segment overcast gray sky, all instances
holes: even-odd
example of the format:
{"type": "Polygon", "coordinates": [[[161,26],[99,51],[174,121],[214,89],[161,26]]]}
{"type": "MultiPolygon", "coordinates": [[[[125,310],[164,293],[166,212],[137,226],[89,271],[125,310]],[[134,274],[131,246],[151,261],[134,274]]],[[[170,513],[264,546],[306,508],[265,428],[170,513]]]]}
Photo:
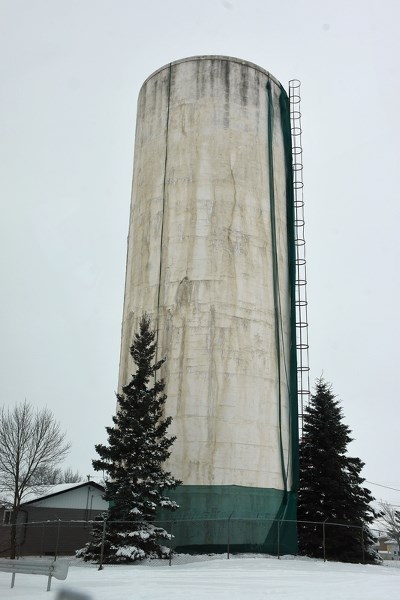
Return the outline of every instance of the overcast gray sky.
{"type": "MultiPolygon", "coordinates": [[[[400,4],[397,0],[203,0],[199,3],[189,0],[0,0],[0,199],[1,322],[0,343],[0,403],[12,405],[26,399],[37,407],[48,406],[66,430],[73,447],[66,464],[86,475],[93,472],[94,444],[106,440],[104,427],[111,424],[117,383],[137,95],[144,79],[156,69],[173,60],[200,54],[232,55],[256,63],[276,76],[286,88],[290,78],[302,80],[302,99],[311,379],[323,374],[342,400],[345,419],[356,437],[349,451],[366,462],[364,476],[370,481],[400,489],[398,461],[399,419],[398,383],[400,331],[398,313],[400,285],[398,246],[400,207],[398,195],[400,120],[399,34],[400,4]]],[[[400,493],[369,485],[375,496],[400,504],[400,493]]]]}

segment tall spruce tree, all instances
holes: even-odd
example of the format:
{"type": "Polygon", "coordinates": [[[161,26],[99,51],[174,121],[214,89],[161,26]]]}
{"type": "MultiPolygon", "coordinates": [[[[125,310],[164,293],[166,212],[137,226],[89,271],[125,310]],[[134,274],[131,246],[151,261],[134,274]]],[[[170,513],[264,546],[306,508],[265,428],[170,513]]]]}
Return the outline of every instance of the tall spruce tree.
{"type": "MultiPolygon", "coordinates": [[[[92,461],[95,471],[103,471],[106,475],[106,486],[104,498],[111,503],[107,517],[103,559],[105,563],[127,563],[150,557],[167,557],[167,549],[162,546],[161,541],[172,538],[162,527],[155,527],[154,522],[158,508],[174,510],[178,508],[177,504],[165,495],[166,491],[174,488],[181,483],[163,469],[163,464],[170,454],[170,448],[176,437],[167,437],[167,430],[171,422],[171,417],[162,417],[166,398],[163,381],[155,376],[165,359],[154,363],[156,346],[155,333],[151,328],[149,316],[144,315],[140,321],[139,332],[135,336],[130,352],[137,369],[131,380],[123,389],[123,394],[117,394],[118,404],[117,414],[113,418],[114,426],[106,428],[108,436],[108,445],[99,444],[94,447],[100,458],[92,461]]],[[[91,541],[76,554],[88,561],[99,559],[103,531],[100,523],[94,526],[91,541]]]]}
{"type": "Polygon", "coordinates": [[[320,378],[316,384],[316,389],[304,414],[303,434],[300,444],[300,482],[298,498],[298,519],[299,553],[314,557],[323,557],[323,529],[325,533],[325,555],[327,559],[349,562],[375,562],[377,556],[372,547],[373,539],[368,527],[377,515],[370,504],[374,499],[369,490],[362,485],[365,480],[359,475],[365,463],[358,459],[347,456],[347,446],[352,441],[350,428],[343,423],[342,409],[329,384],[320,378]],[[301,521],[311,521],[320,523],[301,523],[301,521]]]}

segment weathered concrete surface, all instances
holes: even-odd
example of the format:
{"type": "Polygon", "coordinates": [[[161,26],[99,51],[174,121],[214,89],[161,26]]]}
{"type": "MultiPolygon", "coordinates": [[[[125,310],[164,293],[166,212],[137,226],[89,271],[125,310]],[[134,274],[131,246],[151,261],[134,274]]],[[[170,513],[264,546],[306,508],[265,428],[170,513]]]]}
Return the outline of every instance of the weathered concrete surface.
{"type": "MultiPolygon", "coordinates": [[[[163,369],[168,398],[166,412],[174,418],[169,432],[177,436],[168,467],[187,485],[235,485],[283,489],[279,438],[277,357],[274,312],[269,177],[266,72],[252,64],[220,57],[199,57],[176,62],[159,70],[144,83],[139,96],[120,367],[120,387],[129,380],[133,369],[128,349],[142,313],[148,312],[159,331],[159,356],[168,358],[163,369]]],[[[288,392],[285,371],[289,369],[290,325],[290,299],[288,278],[285,173],[281,128],[276,126],[273,133],[277,243],[282,330],[277,333],[283,342],[281,383],[283,448],[286,468],[290,453],[288,392]]],[[[272,78],[275,121],[279,118],[279,87],[272,78]]]]}

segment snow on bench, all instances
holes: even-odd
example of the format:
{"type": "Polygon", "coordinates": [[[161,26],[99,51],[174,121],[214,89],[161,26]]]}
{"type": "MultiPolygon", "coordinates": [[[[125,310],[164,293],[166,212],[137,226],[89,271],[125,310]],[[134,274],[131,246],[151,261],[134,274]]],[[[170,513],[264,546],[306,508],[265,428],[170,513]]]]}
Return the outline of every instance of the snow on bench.
{"type": "Polygon", "coordinates": [[[65,580],[68,573],[69,561],[65,560],[45,559],[36,559],[22,558],[17,560],[9,559],[0,559],[0,571],[12,573],[11,588],[14,588],[15,577],[16,573],[27,574],[40,574],[48,576],[47,591],[50,591],[51,585],[51,578],[54,577],[61,580],[65,580]]]}

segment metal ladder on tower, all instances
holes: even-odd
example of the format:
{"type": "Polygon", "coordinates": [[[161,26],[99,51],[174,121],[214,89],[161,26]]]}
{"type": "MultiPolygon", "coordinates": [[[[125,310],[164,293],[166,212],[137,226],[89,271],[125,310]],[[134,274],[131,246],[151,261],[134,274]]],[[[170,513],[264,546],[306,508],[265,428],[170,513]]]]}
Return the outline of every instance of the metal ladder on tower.
{"type": "Polygon", "coordinates": [[[304,410],[309,400],[310,392],[308,322],[307,281],[306,270],[305,227],[304,213],[302,132],[300,105],[301,100],[300,91],[301,82],[297,79],[289,80],[289,94],[292,152],[294,204],[295,262],[296,269],[295,284],[296,338],[297,371],[299,430],[300,438],[302,433],[304,410]]]}

